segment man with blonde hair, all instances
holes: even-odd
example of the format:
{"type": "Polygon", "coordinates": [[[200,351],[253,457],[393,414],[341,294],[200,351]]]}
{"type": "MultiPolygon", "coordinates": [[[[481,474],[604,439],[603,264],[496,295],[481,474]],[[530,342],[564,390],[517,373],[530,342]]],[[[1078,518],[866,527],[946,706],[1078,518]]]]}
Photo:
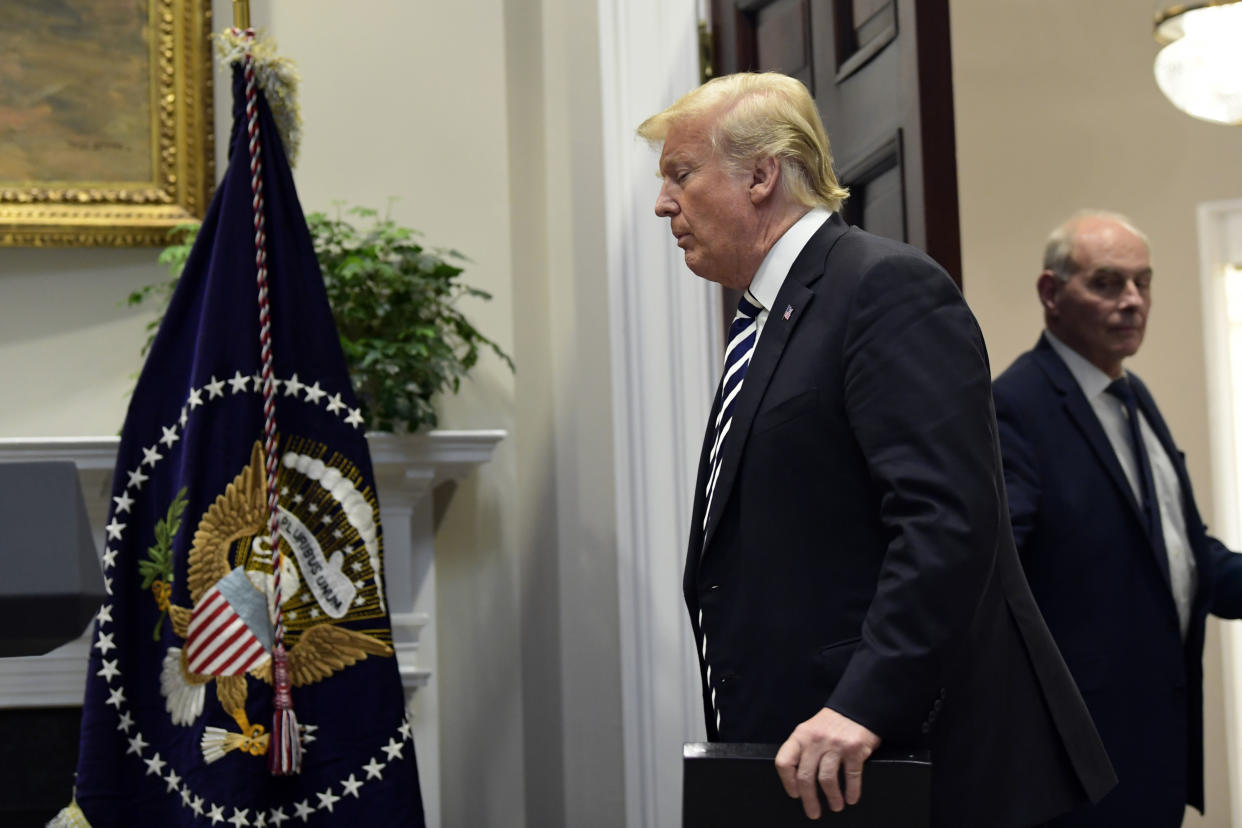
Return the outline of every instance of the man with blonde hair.
{"type": "Polygon", "coordinates": [[[640,125],[639,134],[662,149],[656,214],[666,219],[691,271],[704,278],[745,292],[729,334],[723,376],[704,438],[683,587],[699,656],[707,734],[712,741],[782,743],[775,764],[785,789],[813,819],[821,816],[820,789],[834,812],[860,800],[866,759],[882,742],[931,749],[933,764],[931,819],[939,827],[1032,825],[1102,795],[1114,781],[1107,757],[1022,576],[1008,527],[985,348],[978,327],[948,274],[920,250],[846,226],[837,212],[847,194],[833,175],[828,139],[813,101],[802,83],[779,74],[741,74],[714,79],[640,125]]]}
{"type": "Polygon", "coordinates": [[[1031,588],[1081,690],[1118,775],[1119,783],[1101,802],[1058,820],[1058,828],[1131,825],[1164,828],[1181,825],[1187,804],[1203,810],[1202,656],[1207,613],[1242,618],[1242,559],[1207,534],[1198,513],[1184,461],[1147,387],[1122,364],[1140,349],[1151,308],[1153,273],[1148,239],[1125,215],[1083,210],[1062,223],[1050,234],[1036,288],[1046,327],[1038,343],[998,377],[994,389],[1013,533],[1031,588]]]}

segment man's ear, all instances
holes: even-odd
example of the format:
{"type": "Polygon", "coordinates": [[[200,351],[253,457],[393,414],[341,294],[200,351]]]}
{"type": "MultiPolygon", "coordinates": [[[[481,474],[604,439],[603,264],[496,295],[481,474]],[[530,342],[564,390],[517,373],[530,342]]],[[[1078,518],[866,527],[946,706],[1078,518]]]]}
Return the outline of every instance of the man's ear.
{"type": "Polygon", "coordinates": [[[774,156],[765,156],[756,160],[752,170],[752,178],[749,189],[751,203],[757,205],[767,200],[776,191],[779,181],[781,170],[779,161],[774,156]]]}
{"type": "Polygon", "coordinates": [[[1062,280],[1050,270],[1045,270],[1039,275],[1036,285],[1040,303],[1046,312],[1055,312],[1058,294],[1063,284],[1062,280]]]}

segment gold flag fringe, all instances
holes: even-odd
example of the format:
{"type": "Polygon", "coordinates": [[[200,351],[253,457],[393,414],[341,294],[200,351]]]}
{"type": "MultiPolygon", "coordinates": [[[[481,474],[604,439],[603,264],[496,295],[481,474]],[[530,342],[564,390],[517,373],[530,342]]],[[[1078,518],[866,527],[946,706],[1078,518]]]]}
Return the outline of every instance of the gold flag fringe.
{"type": "Polygon", "coordinates": [[[91,828],[90,824],[76,802],[72,801],[69,805],[64,808],[47,824],[46,828],[91,828]]]}
{"type": "Polygon", "coordinates": [[[300,79],[295,63],[290,59],[276,54],[276,42],[257,30],[253,40],[248,40],[243,32],[227,29],[215,35],[216,49],[222,65],[242,64],[248,48],[253,59],[256,82],[266,98],[291,167],[296,165],[302,137],[303,122],[297,96],[300,79]]]}

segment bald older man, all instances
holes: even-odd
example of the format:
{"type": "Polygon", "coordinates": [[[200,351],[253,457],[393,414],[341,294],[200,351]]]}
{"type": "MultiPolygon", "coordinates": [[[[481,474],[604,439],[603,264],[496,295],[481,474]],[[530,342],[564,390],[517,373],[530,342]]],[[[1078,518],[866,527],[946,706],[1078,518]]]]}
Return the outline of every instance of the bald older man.
{"type": "Polygon", "coordinates": [[[995,382],[994,391],[1014,538],[1033,593],[1084,697],[1120,780],[1100,803],[1057,820],[1055,826],[1180,826],[1187,804],[1203,810],[1202,655],[1207,612],[1231,618],[1242,616],[1242,559],[1207,534],[1198,514],[1184,460],[1147,387],[1123,365],[1141,346],[1152,304],[1153,271],[1147,237],[1122,215],[1086,211],[1072,217],[1051,233],[1036,286],[1046,328],[1035,348],[1019,357],[995,382]]]}

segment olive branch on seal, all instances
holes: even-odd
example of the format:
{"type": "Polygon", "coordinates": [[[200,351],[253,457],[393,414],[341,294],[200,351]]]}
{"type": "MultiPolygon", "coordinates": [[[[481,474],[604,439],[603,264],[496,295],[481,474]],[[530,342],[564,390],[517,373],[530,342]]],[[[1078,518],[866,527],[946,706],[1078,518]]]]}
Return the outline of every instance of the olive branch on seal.
{"type": "Polygon", "coordinates": [[[182,487],[170,504],[165,517],[156,523],[154,530],[155,544],[148,549],[147,559],[138,561],[139,573],[144,577],[140,588],[152,590],[157,606],[161,613],[154,628],[153,639],[158,642],[163,620],[168,614],[172,585],[174,578],[172,544],[177,534],[186,505],[187,487],[182,487]]]}

